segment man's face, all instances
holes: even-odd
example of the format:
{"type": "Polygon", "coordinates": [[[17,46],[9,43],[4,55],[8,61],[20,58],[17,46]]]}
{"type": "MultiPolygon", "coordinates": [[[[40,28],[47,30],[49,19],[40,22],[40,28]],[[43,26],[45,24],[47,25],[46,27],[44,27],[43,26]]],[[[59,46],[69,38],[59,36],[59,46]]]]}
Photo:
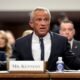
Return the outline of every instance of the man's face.
{"type": "Polygon", "coordinates": [[[74,29],[73,24],[69,23],[62,23],[60,26],[60,35],[61,35],[67,38],[69,42],[70,41],[73,39],[73,38],[75,34],[75,30],[74,29]]]}
{"type": "Polygon", "coordinates": [[[36,11],[34,14],[31,24],[31,28],[32,27],[36,34],[37,35],[40,37],[41,37],[45,36],[48,32],[50,27],[50,17],[48,13],[46,12],[48,11],[36,11]]]}

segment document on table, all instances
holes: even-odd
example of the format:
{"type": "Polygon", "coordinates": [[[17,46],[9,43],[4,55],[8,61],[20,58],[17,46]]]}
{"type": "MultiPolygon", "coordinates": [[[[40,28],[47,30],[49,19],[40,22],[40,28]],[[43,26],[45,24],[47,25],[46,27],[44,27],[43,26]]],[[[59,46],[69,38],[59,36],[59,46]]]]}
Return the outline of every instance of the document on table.
{"type": "Polygon", "coordinates": [[[0,73],[9,73],[9,71],[0,71],[0,73]]]}

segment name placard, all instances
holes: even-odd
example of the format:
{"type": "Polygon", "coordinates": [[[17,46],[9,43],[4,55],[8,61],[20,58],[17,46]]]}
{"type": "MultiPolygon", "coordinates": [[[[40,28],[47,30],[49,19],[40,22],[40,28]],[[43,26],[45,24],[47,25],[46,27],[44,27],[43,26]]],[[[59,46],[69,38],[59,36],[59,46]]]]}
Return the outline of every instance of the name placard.
{"type": "Polygon", "coordinates": [[[10,61],[9,64],[9,71],[39,71],[43,72],[44,70],[44,62],[42,61],[10,61]]]}

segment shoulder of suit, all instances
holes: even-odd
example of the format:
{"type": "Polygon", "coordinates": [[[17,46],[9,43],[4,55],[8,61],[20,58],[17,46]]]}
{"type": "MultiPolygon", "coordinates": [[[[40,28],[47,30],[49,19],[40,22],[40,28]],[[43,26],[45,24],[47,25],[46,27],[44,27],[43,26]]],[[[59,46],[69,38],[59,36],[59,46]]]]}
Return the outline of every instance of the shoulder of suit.
{"type": "Polygon", "coordinates": [[[74,39],[74,41],[75,43],[80,45],[80,41],[74,39]]]}
{"type": "Polygon", "coordinates": [[[51,32],[51,33],[53,36],[54,37],[61,39],[66,39],[67,41],[67,38],[63,36],[61,36],[61,35],[57,33],[51,32]]]}
{"type": "Polygon", "coordinates": [[[16,42],[23,42],[30,39],[32,36],[32,34],[29,34],[29,35],[22,37],[21,37],[17,39],[16,38],[16,42]]]}

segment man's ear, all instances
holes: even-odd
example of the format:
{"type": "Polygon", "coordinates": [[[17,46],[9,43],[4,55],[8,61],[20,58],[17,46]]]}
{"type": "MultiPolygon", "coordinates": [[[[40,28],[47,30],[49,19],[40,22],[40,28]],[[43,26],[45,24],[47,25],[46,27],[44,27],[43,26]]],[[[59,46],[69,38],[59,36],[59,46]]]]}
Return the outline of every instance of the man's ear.
{"type": "Polygon", "coordinates": [[[33,28],[33,23],[31,19],[29,22],[30,27],[33,28]]]}

